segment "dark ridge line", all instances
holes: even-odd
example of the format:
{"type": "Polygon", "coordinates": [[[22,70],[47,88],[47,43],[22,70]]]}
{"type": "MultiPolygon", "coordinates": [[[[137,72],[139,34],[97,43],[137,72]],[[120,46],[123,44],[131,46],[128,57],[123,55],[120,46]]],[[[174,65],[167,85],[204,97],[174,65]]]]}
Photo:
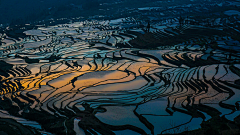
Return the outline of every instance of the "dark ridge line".
{"type": "Polygon", "coordinates": [[[51,106],[54,107],[50,109],[55,110],[51,112],[59,113],[60,115],[58,116],[64,115],[65,117],[69,117],[66,115],[67,114],[62,111],[61,112],[62,105],[62,101],[61,103],[61,107],[59,108],[58,109],[55,105],[55,103],[59,101],[69,95],[63,95],[57,94],[59,95],[56,99],[50,100],[51,101],[47,102],[47,106],[50,108],[49,104],[51,103],[51,106]]]}
{"type": "Polygon", "coordinates": [[[21,70],[22,69],[17,67],[15,68],[16,72],[17,72],[21,75],[19,76],[25,76],[26,74],[21,70]]]}
{"type": "Polygon", "coordinates": [[[179,125],[168,129],[163,130],[159,135],[163,134],[163,132],[165,132],[169,130],[171,130],[175,128],[177,128],[190,123],[191,122],[193,118],[191,118],[190,121],[179,125]]]}
{"type": "MultiPolygon", "coordinates": [[[[92,60],[94,65],[95,65],[95,69],[91,69],[89,70],[97,71],[98,67],[97,62],[96,64],[96,59],[94,59],[92,60]]],[[[90,60],[90,62],[91,62],[91,61],[90,60]]]]}
{"type": "Polygon", "coordinates": [[[170,116],[174,116],[173,115],[173,113],[175,113],[170,110],[171,108],[169,106],[169,101],[168,99],[168,104],[165,110],[168,114],[169,113],[170,116]],[[170,109],[169,110],[169,108],[170,108],[170,109]]]}
{"type": "Polygon", "coordinates": [[[105,57],[103,58],[101,58],[101,68],[98,70],[102,71],[102,69],[105,65],[104,64],[104,60],[108,58],[105,57]]]}
{"type": "Polygon", "coordinates": [[[118,64],[116,63],[119,61],[113,61],[114,60],[110,58],[108,58],[106,57],[104,61],[109,59],[112,60],[112,61],[107,63],[107,62],[104,64],[108,63],[106,64],[108,65],[103,65],[106,67],[101,70],[105,70],[111,68],[113,65],[118,64]],[[111,63],[112,65],[110,65],[111,63]],[[109,66],[110,66],[111,66],[110,68],[109,66]]]}
{"type": "MultiPolygon", "coordinates": [[[[101,81],[96,83],[91,86],[93,87],[97,87],[93,85],[95,85],[109,80],[120,80],[118,79],[106,79],[108,80],[101,81]]],[[[134,72],[127,72],[128,74],[128,76],[127,76],[119,79],[123,79],[128,77],[130,74],[130,73],[134,74],[132,73],[134,72]]],[[[81,75],[76,77],[73,79],[77,78],[76,79],[81,76],[86,75],[84,74],[81,75]]],[[[93,72],[89,72],[85,74],[92,73],[93,73],[93,72]]],[[[98,72],[103,72],[101,71],[95,71],[98,72]]],[[[107,84],[103,84],[101,85],[105,85],[107,84]]],[[[98,84],[97,86],[99,86],[98,84]]],[[[110,71],[111,71],[111,70],[110,69],[110,71]]],[[[74,82],[75,82],[75,81],[74,80],[74,82]]],[[[128,82],[128,81],[127,80],[127,82],[128,82]]],[[[110,82],[110,84],[111,84],[111,83],[110,82]]]]}
{"type": "Polygon", "coordinates": [[[195,87],[193,87],[195,86],[189,83],[187,82],[189,81],[185,81],[186,86],[191,88],[197,95],[199,92],[197,94],[197,90],[199,90],[195,87]]]}
{"type": "MultiPolygon", "coordinates": [[[[122,56],[122,52],[124,52],[125,54],[126,50],[124,49],[122,49],[118,51],[120,55],[121,58],[126,58],[122,56]]],[[[115,52],[114,53],[115,55],[115,52]]]]}
{"type": "Polygon", "coordinates": [[[126,33],[119,33],[119,35],[122,35],[128,37],[132,39],[135,37],[126,33]]]}
{"type": "MultiPolygon", "coordinates": [[[[106,79],[108,80],[101,81],[92,85],[92,87],[97,87],[98,86],[112,84],[116,84],[114,83],[110,83],[98,85],[97,84],[105,82],[111,80],[120,80],[118,79],[106,79]]],[[[136,75],[135,78],[133,80],[122,82],[117,82],[120,83],[125,83],[130,82],[136,79],[136,75]]],[[[124,79],[128,77],[129,77],[130,74],[128,72],[128,76],[121,78],[119,79],[124,79]]]]}
{"type": "Polygon", "coordinates": [[[47,101],[46,101],[43,103],[42,104],[41,109],[44,105],[45,104],[48,110],[52,112],[56,115],[59,116],[56,114],[57,110],[54,110],[54,108],[49,107],[49,102],[53,101],[54,99],[54,97],[49,98],[47,101]]]}
{"type": "Polygon", "coordinates": [[[166,79],[162,77],[162,76],[161,72],[159,76],[157,73],[154,73],[154,75],[158,77],[162,80],[163,80],[165,85],[167,85],[168,84],[166,79]]]}
{"type": "Polygon", "coordinates": [[[201,93],[203,91],[205,91],[199,86],[200,84],[196,81],[191,79],[191,80],[188,81],[192,84],[195,84],[192,86],[197,87],[195,88],[200,91],[197,93],[201,93]],[[194,82],[193,83],[193,81],[194,81],[194,82]]]}
{"type": "Polygon", "coordinates": [[[192,71],[192,68],[188,69],[185,69],[185,70],[181,72],[181,76],[179,76],[178,81],[182,81],[180,82],[185,81],[189,81],[188,78],[192,71]],[[184,80],[184,78],[185,78],[185,79],[184,80]]]}
{"type": "Polygon", "coordinates": [[[172,116],[170,115],[162,115],[150,114],[140,114],[141,116],[145,115],[150,116],[172,116]]]}
{"type": "Polygon", "coordinates": [[[195,102],[191,100],[191,97],[193,97],[193,95],[188,95],[187,98],[188,99],[186,99],[183,101],[182,100],[181,106],[187,107],[189,107],[191,102],[193,103],[195,102]],[[183,102],[184,103],[184,101],[188,101],[187,102],[186,106],[184,106],[183,102]]]}
{"type": "MultiPolygon", "coordinates": [[[[148,60],[148,63],[152,63],[150,62],[150,59],[147,58],[147,57],[142,57],[138,55],[133,53],[128,53],[127,51],[129,50],[125,50],[125,53],[126,55],[132,55],[132,56],[140,57],[140,58],[147,59],[148,60]]],[[[137,60],[134,60],[134,61],[137,61],[137,60]]],[[[126,57],[124,57],[125,59],[126,57]]],[[[133,60],[133,59],[132,59],[133,60]]]]}
{"type": "MultiPolygon", "coordinates": [[[[187,75],[187,77],[186,77],[188,79],[190,77],[190,74],[193,72],[193,73],[192,75],[191,78],[194,78],[192,77],[195,73],[197,69],[197,67],[194,67],[194,68],[189,69],[190,71],[189,74],[187,75]],[[193,71],[194,71],[194,72],[193,71]]],[[[191,79],[190,80],[191,80],[191,79]]]]}
{"type": "MultiPolygon", "coordinates": [[[[40,102],[39,99],[40,98],[41,98],[43,93],[51,90],[54,89],[54,88],[51,87],[51,86],[47,85],[53,89],[48,90],[43,91],[39,94],[39,98],[38,97],[37,102],[38,100],[40,104],[40,102]]],[[[34,89],[34,91],[35,91],[35,90],[34,89]]],[[[37,91],[37,90],[36,89],[36,91],[37,91]]]]}
{"type": "Polygon", "coordinates": [[[204,112],[210,116],[212,117],[216,117],[222,114],[221,112],[214,108],[203,104],[197,104],[199,105],[194,104],[194,107],[197,107],[195,108],[203,112],[204,112]]]}
{"type": "MultiPolygon", "coordinates": [[[[138,89],[143,89],[144,87],[148,86],[148,84],[147,84],[138,89]]],[[[129,94],[136,94],[137,92],[128,92],[129,94]]],[[[119,82],[119,83],[126,83],[126,82],[119,82]]],[[[82,92],[82,93],[88,93],[88,92],[82,92]]],[[[103,96],[106,96],[106,94],[103,94],[103,96]]],[[[131,82],[132,80],[131,81],[127,81],[127,82],[131,82]]],[[[107,84],[103,84],[103,85],[107,85],[107,84]]],[[[96,86],[92,86],[92,87],[96,87],[96,86]]],[[[136,89],[132,89],[132,90],[136,90],[136,89]]],[[[122,93],[122,92],[118,92],[118,93],[122,93]]],[[[100,85],[98,85],[99,87],[100,85]]],[[[140,90],[139,92],[141,92],[140,90]]],[[[143,94],[144,92],[142,92],[143,94]]],[[[115,94],[112,94],[115,95],[115,94]]],[[[89,93],[89,94],[91,94],[89,93]]],[[[98,94],[99,95],[99,93],[98,94]]],[[[119,94],[119,95],[121,95],[119,94]]],[[[124,93],[125,93],[125,92],[124,93]]],[[[125,95],[125,94],[124,94],[125,95]]],[[[109,95],[108,96],[109,96],[109,95]]]]}
{"type": "MultiPolygon", "coordinates": [[[[229,88],[224,86],[224,85],[219,84],[216,80],[212,79],[214,80],[211,80],[212,82],[222,89],[227,90],[230,94],[231,96],[235,95],[234,91],[233,91],[229,88]]],[[[227,98],[230,99],[232,97],[227,98]]]]}
{"type": "Polygon", "coordinates": [[[133,50],[133,53],[136,53],[138,56],[143,57],[149,57],[153,59],[158,62],[158,65],[162,65],[159,59],[151,55],[141,53],[138,51],[134,52],[133,50]]]}
{"type": "Polygon", "coordinates": [[[136,111],[139,105],[139,103],[133,111],[133,114],[134,112],[135,116],[137,116],[140,121],[151,131],[151,134],[154,134],[154,127],[146,118],[141,115],[139,115],[136,111]]]}
{"type": "Polygon", "coordinates": [[[31,75],[32,72],[28,69],[25,67],[26,68],[18,67],[20,68],[26,72],[29,74],[27,75],[31,75]]]}
{"type": "Polygon", "coordinates": [[[169,54],[163,54],[162,57],[165,61],[172,64],[178,66],[178,67],[181,66],[181,64],[175,63],[175,60],[172,60],[172,59],[169,54]],[[167,55],[167,57],[165,55],[167,55]],[[168,59],[167,57],[169,57],[168,59]],[[174,61],[174,62],[173,62],[174,61]]]}
{"type": "MultiPolygon", "coordinates": [[[[210,96],[205,97],[200,99],[199,102],[199,104],[207,104],[205,103],[201,103],[201,99],[202,100],[206,99],[204,100],[210,99],[220,94],[218,92],[217,94],[210,96]]],[[[204,94],[200,94],[203,95],[207,93],[202,93],[204,94]]]]}
{"type": "MultiPolygon", "coordinates": [[[[63,97],[59,98],[52,103],[53,106],[55,110],[61,111],[61,110],[63,106],[63,102],[68,100],[69,98],[66,99],[64,98],[66,98],[68,95],[64,95],[63,97]],[[55,104],[59,101],[62,101],[60,106],[60,108],[57,108],[55,104]],[[61,99],[65,99],[64,101],[61,99]]],[[[64,113],[64,112],[65,111],[61,112],[64,113]]],[[[64,92],[64,94],[65,94],[65,93],[64,92]]],[[[61,96],[61,95],[60,94],[60,96],[61,96]]]]}
{"type": "MultiPolygon", "coordinates": [[[[156,80],[151,75],[146,75],[146,76],[148,76],[148,78],[150,78],[151,80],[153,80],[153,85],[156,83],[156,80]]],[[[144,75],[145,76],[145,75],[144,75]]]]}
{"type": "Polygon", "coordinates": [[[118,37],[122,39],[123,41],[125,38],[121,36],[116,34],[112,34],[112,36],[118,37]]]}
{"type": "MultiPolygon", "coordinates": [[[[177,93],[175,92],[174,91],[175,84],[173,83],[171,83],[172,87],[172,91],[167,94],[168,95],[177,93]]],[[[175,105],[175,100],[174,103],[175,105]]],[[[169,88],[169,87],[168,86],[168,88],[169,88]]]]}
{"type": "Polygon", "coordinates": [[[240,69],[234,66],[235,65],[230,65],[229,69],[235,74],[239,76],[240,78],[240,69]]]}
{"type": "Polygon", "coordinates": [[[25,97],[24,94],[23,96],[21,92],[19,96],[18,94],[19,97],[27,101],[32,104],[34,103],[34,100],[32,100],[28,97],[25,97]]]}
{"type": "Polygon", "coordinates": [[[238,89],[240,89],[240,86],[236,84],[228,83],[230,82],[218,80],[220,82],[228,86],[238,89]]]}
{"type": "MultiPolygon", "coordinates": [[[[119,66],[116,70],[123,71],[118,69],[120,68],[126,64],[132,62],[130,63],[134,63],[132,61],[129,61],[125,62],[119,66]]],[[[126,68],[125,69],[124,71],[128,70],[127,69],[130,65],[126,68]]]]}
{"type": "MultiPolygon", "coordinates": [[[[173,75],[170,80],[174,79],[173,80],[173,82],[177,82],[179,81],[179,79],[183,73],[184,72],[186,72],[186,70],[185,70],[181,72],[178,72],[175,76],[174,74],[176,73],[173,73],[173,75]],[[174,77],[174,78],[173,79],[173,77],[174,77]],[[176,80],[177,78],[177,81],[176,80]]],[[[181,79],[182,81],[182,78],[181,79]]]]}
{"type": "MultiPolygon", "coordinates": [[[[74,105],[78,104],[79,102],[74,103],[72,108],[69,107],[70,104],[78,100],[79,100],[79,99],[75,99],[77,100],[74,100],[70,102],[67,104],[66,103],[65,110],[67,108],[72,109],[72,110],[77,112],[80,111],[80,110],[76,108],[76,106],[74,105]],[[75,110],[77,109],[78,111],[75,110]]],[[[73,99],[76,95],[77,94],[79,93],[75,93],[72,97],[73,99]]],[[[67,99],[65,100],[63,100],[63,102],[61,102],[61,106],[62,108],[62,104],[64,101],[69,100],[67,99]]],[[[83,99],[88,96],[84,96],[81,98],[80,99],[83,99]]],[[[80,102],[81,103],[81,102],[86,103],[84,100],[80,102]]]]}
{"type": "MultiPolygon", "coordinates": [[[[15,72],[11,69],[6,72],[8,72],[15,77],[16,77],[16,76],[15,72]]],[[[8,76],[9,78],[9,75],[8,76]]]]}
{"type": "Polygon", "coordinates": [[[185,106],[187,107],[183,106],[182,105],[183,108],[187,110],[187,111],[173,107],[171,108],[174,110],[179,112],[184,113],[193,117],[194,118],[199,118],[199,117],[203,119],[203,120],[206,119],[205,115],[202,113],[196,110],[194,110],[193,106],[185,106]]]}
{"type": "Polygon", "coordinates": [[[219,104],[219,106],[223,108],[233,110],[231,111],[236,111],[236,109],[234,105],[226,104],[222,102],[224,101],[220,101],[219,104]]]}
{"type": "Polygon", "coordinates": [[[187,85],[185,83],[187,82],[178,82],[178,84],[180,84],[184,87],[183,90],[185,88],[188,92],[189,90],[189,89],[187,85]]]}
{"type": "Polygon", "coordinates": [[[114,65],[117,63],[111,63],[113,62],[109,63],[108,63],[105,68],[104,68],[100,70],[105,71],[109,69],[114,65]]]}
{"type": "Polygon", "coordinates": [[[45,73],[49,71],[50,70],[50,66],[49,65],[48,70],[43,72],[42,69],[43,71],[43,67],[47,65],[46,63],[46,65],[42,65],[40,68],[40,69],[39,73],[45,73]]]}
{"type": "Polygon", "coordinates": [[[224,91],[214,84],[215,83],[211,81],[213,80],[209,81],[206,80],[204,81],[211,85],[212,88],[220,93],[229,93],[229,95],[228,99],[232,97],[235,93],[231,90],[229,88],[229,91],[227,92],[224,91]]]}
{"type": "Polygon", "coordinates": [[[208,85],[206,85],[203,81],[205,80],[201,81],[203,80],[197,80],[201,86],[202,86],[206,89],[203,90],[207,93],[208,91],[208,87],[209,89],[208,85]]]}
{"type": "MultiPolygon", "coordinates": [[[[179,95],[182,94],[183,94],[184,89],[180,82],[177,82],[176,85],[178,90],[180,90],[179,95]]],[[[185,91],[184,93],[186,93],[185,91]]]]}

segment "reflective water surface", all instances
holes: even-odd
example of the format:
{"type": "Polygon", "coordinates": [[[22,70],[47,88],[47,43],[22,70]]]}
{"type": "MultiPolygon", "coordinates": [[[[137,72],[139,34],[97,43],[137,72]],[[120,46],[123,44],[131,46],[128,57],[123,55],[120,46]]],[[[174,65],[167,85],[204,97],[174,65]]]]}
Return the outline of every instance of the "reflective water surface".
{"type": "MultiPolygon", "coordinates": [[[[121,29],[117,30],[109,21],[86,21],[70,24],[64,24],[55,26],[41,27],[35,30],[29,30],[24,32],[27,36],[18,40],[1,34],[3,44],[0,48],[1,64],[0,79],[1,79],[0,117],[13,119],[22,124],[27,125],[44,133],[45,131],[56,134],[106,134],[129,134],[133,135],[144,134],[179,133],[188,130],[200,129],[200,124],[216,116],[223,116],[227,119],[233,121],[240,113],[239,109],[240,79],[240,64],[235,64],[231,61],[239,61],[239,55],[230,54],[226,51],[200,45],[187,45],[188,51],[183,45],[179,45],[152,50],[132,48],[129,41],[136,37],[133,33],[121,29]]],[[[145,33],[140,29],[131,30],[145,33]]],[[[239,43],[234,45],[239,49],[239,43]]],[[[227,40],[227,38],[218,41],[227,40]]]]}

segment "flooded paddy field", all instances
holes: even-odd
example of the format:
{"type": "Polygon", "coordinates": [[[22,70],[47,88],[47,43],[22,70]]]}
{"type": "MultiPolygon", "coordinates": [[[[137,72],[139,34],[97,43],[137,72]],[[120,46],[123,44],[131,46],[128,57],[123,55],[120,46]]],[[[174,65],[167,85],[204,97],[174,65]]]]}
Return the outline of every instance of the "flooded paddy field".
{"type": "MultiPolygon", "coordinates": [[[[221,132],[230,131],[234,133],[239,130],[240,118],[239,104],[240,84],[240,43],[228,36],[224,37],[214,36],[212,38],[192,39],[188,43],[144,49],[137,46],[137,42],[130,42],[134,40],[143,39],[147,36],[153,36],[153,38],[166,38],[170,36],[178,36],[182,32],[170,27],[166,30],[166,26],[155,26],[148,34],[144,29],[136,28],[125,29],[113,24],[120,23],[122,19],[110,21],[85,21],[46,27],[42,26],[32,30],[27,30],[23,32],[27,36],[16,39],[5,34],[1,34],[0,59],[0,122],[6,123],[11,126],[0,124],[2,134],[10,134],[17,131],[21,134],[66,134],[89,135],[93,134],[114,135],[141,135],[174,134],[204,128],[203,133],[209,133],[217,131],[221,132]],[[206,44],[199,44],[203,39],[206,44]]],[[[196,29],[196,26],[188,26],[184,29],[196,29]]],[[[151,41],[146,40],[146,46],[151,46],[151,41]]]]}

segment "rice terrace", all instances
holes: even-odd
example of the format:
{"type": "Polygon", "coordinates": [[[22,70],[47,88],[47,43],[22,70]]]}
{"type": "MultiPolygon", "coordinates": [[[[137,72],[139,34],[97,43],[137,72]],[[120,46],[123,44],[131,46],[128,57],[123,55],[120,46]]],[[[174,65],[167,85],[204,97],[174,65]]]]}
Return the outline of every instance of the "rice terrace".
{"type": "MultiPolygon", "coordinates": [[[[44,0],[38,2],[42,10],[36,11],[36,19],[28,12],[20,15],[11,16],[6,12],[2,14],[0,30],[0,135],[147,135],[173,134],[186,135],[240,135],[240,129],[240,0],[210,0],[206,1],[196,0],[131,0],[95,0],[87,2],[70,0],[69,2],[59,1],[58,5],[54,0],[48,3],[44,0]]],[[[6,5],[8,1],[1,0],[0,7],[6,5]]]]}

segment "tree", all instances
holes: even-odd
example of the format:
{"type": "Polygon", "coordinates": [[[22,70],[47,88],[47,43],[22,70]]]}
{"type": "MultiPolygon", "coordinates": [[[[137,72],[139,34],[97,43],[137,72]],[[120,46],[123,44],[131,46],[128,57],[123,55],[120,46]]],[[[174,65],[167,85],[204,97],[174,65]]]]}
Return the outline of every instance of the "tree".
{"type": "Polygon", "coordinates": [[[179,22],[181,28],[182,24],[183,26],[184,20],[180,15],[179,22]]]}

